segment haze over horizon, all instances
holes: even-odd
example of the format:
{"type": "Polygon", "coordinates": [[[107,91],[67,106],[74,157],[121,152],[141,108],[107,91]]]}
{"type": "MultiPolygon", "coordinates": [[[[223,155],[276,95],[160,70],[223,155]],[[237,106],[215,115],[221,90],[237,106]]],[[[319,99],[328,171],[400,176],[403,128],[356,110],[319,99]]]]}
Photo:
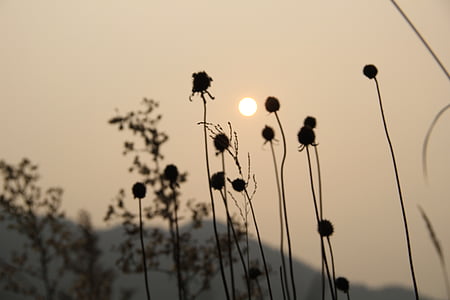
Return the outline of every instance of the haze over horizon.
{"type": "MultiPolygon", "coordinates": [[[[270,150],[263,142],[261,131],[265,124],[273,126],[280,137],[274,118],[263,109],[266,96],[276,96],[281,102],[280,116],[288,139],[286,179],[290,224],[295,256],[318,268],[320,264],[319,247],[304,152],[298,152],[296,135],[305,117],[311,115],[318,119],[316,132],[322,166],[325,216],[335,224],[334,246],[339,273],[373,287],[389,284],[411,285],[400,211],[391,162],[381,122],[374,83],[362,75],[363,66],[370,63],[377,66],[386,115],[397,158],[410,226],[419,291],[442,300],[446,294],[437,257],[417,208],[420,203],[431,219],[449,262],[450,235],[445,231],[450,225],[450,200],[449,113],[443,116],[431,136],[428,154],[429,184],[423,178],[421,162],[422,143],[430,123],[439,110],[449,103],[450,87],[447,79],[423,46],[389,1],[340,1],[326,4],[300,1],[174,1],[65,1],[43,0],[39,2],[0,0],[0,33],[3,42],[0,52],[1,158],[13,164],[26,156],[39,165],[43,186],[62,186],[65,191],[63,207],[73,219],[81,208],[88,210],[99,228],[109,227],[102,220],[112,199],[120,188],[128,190],[139,177],[127,172],[132,157],[122,157],[122,142],[128,137],[106,123],[115,113],[138,109],[143,97],[160,101],[161,127],[170,137],[164,152],[167,163],[173,163],[190,174],[182,192],[184,197],[208,202],[202,131],[196,123],[202,119],[201,99],[188,100],[192,86],[192,73],[205,70],[213,79],[210,91],[217,99],[208,102],[209,121],[225,126],[229,120],[238,134],[242,161],[250,152],[252,169],[258,184],[254,202],[264,241],[278,247],[277,199],[270,150]],[[248,118],[238,114],[237,103],[244,97],[256,98],[259,108],[255,116],[248,118]]],[[[444,0],[426,1],[397,1],[448,68],[450,63],[450,2],[444,0]]],[[[281,142],[275,150],[281,160],[281,142]]],[[[219,160],[213,159],[213,168],[219,169],[219,160]]]]}

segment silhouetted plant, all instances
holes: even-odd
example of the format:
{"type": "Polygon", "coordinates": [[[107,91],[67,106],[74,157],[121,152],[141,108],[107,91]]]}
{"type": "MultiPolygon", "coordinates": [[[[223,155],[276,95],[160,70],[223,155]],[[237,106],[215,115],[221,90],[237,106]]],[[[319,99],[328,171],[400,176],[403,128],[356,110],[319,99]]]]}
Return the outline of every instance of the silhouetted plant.
{"type": "Polygon", "coordinates": [[[389,134],[386,120],[383,107],[379,85],[378,81],[376,76],[378,72],[376,67],[373,65],[366,65],[363,69],[364,75],[371,79],[375,81],[381,115],[385,133],[389,148],[393,164],[394,171],[396,180],[397,190],[401,207],[402,216],[404,227],[409,261],[410,269],[416,300],[419,300],[419,295],[416,280],[413,262],[412,252],[407,219],[400,182],[398,169],[393,147],[389,134]]]}
{"type": "Polygon", "coordinates": [[[333,275],[333,279],[335,278],[334,261],[333,253],[329,237],[333,232],[333,225],[327,220],[323,220],[322,195],[320,165],[318,156],[317,145],[315,141],[315,136],[314,129],[317,123],[315,118],[309,116],[305,118],[302,126],[297,135],[298,141],[300,143],[299,150],[300,151],[306,150],[311,189],[318,229],[321,239],[322,269],[322,298],[323,300],[325,295],[324,272],[324,268],[327,274],[332,299],[336,299],[336,289],[334,285],[334,280],[332,280],[329,268],[324,242],[324,238],[326,238],[329,246],[329,249],[332,262],[333,275]],[[319,185],[319,204],[318,206],[315,188],[312,169],[311,157],[309,149],[311,145],[315,148],[316,160],[318,170],[317,170],[319,185]]]}
{"type": "MultiPolygon", "coordinates": [[[[244,177],[241,164],[239,158],[239,151],[237,134],[232,128],[230,123],[228,123],[230,134],[229,139],[224,132],[220,125],[214,125],[209,123],[205,124],[207,128],[211,133],[215,144],[218,136],[221,136],[222,144],[221,151],[216,147],[219,152],[222,153],[226,151],[230,156],[234,162],[240,176],[240,180],[244,181],[244,177]],[[227,144],[227,148],[222,146],[227,144]],[[225,139],[227,143],[224,143],[225,139]],[[224,136],[228,138],[226,139],[224,137],[224,136]]],[[[246,198],[246,202],[249,206],[256,232],[262,260],[265,272],[268,290],[270,299],[273,299],[273,295],[270,281],[268,264],[266,260],[262,244],[261,236],[257,222],[252,200],[254,193],[251,196],[247,188],[247,184],[245,184],[242,192],[246,198]]],[[[224,157],[222,155],[222,165],[224,161],[224,157]]],[[[250,169],[249,172],[250,175],[250,169]]]]}
{"type": "Polygon", "coordinates": [[[206,99],[205,94],[209,96],[210,100],[215,98],[211,95],[207,89],[209,88],[211,83],[212,79],[205,71],[200,71],[202,72],[192,73],[193,81],[192,94],[189,98],[192,102],[192,97],[196,94],[200,94],[200,96],[203,101],[203,121],[199,123],[203,125],[204,148],[205,150],[205,157],[207,176],[210,199],[213,221],[213,229],[214,231],[217,249],[216,250],[219,258],[219,262],[222,281],[226,296],[227,300],[231,299],[230,298],[227,281],[225,276],[224,265],[218,230],[217,227],[216,213],[214,199],[212,190],[211,179],[211,175],[209,159],[207,136],[207,103],[206,99]]]}
{"type": "Polygon", "coordinates": [[[103,266],[100,262],[102,251],[99,247],[98,242],[99,238],[91,223],[90,215],[87,211],[81,210],[77,219],[78,227],[74,234],[75,236],[69,246],[70,251],[65,257],[65,268],[71,271],[75,276],[72,282],[70,290],[66,294],[66,299],[106,300],[112,299],[112,287],[116,275],[113,270],[108,267],[103,266]]]}
{"type": "MultiPolygon", "coordinates": [[[[175,275],[177,279],[182,281],[180,285],[183,300],[193,299],[203,292],[209,289],[211,280],[218,271],[217,266],[217,247],[213,240],[199,241],[194,238],[194,232],[202,227],[203,219],[209,215],[209,208],[208,204],[192,201],[180,201],[180,187],[186,180],[187,174],[182,172],[177,175],[173,166],[167,165],[164,169],[160,166],[163,162],[162,146],[169,140],[167,134],[158,128],[161,116],[154,111],[158,108],[158,103],[152,100],[144,99],[143,104],[145,109],[131,112],[111,118],[108,123],[118,126],[119,130],[128,129],[139,139],[124,142],[124,154],[135,154],[129,171],[137,173],[141,178],[140,182],[146,185],[150,192],[142,206],[143,218],[149,221],[160,219],[167,222],[169,234],[167,236],[159,227],[143,228],[143,234],[146,242],[145,253],[147,269],[170,275],[175,275]],[[178,232],[179,237],[177,239],[177,223],[182,217],[192,220],[192,225],[182,232],[178,232]],[[173,258],[173,265],[166,265],[161,261],[163,257],[173,258]],[[180,216],[183,209],[187,212],[180,216]]],[[[117,248],[121,254],[116,263],[124,273],[139,273],[143,271],[142,260],[136,251],[139,238],[139,226],[136,214],[127,207],[127,197],[124,190],[120,190],[113,203],[109,206],[104,221],[120,221],[126,234],[125,238],[117,244],[117,248]]]]}
{"type": "MultiPolygon", "coordinates": [[[[262,135],[265,140],[265,142],[270,144],[271,153],[274,166],[275,178],[277,188],[278,200],[279,213],[280,231],[280,243],[281,269],[280,275],[281,283],[283,294],[283,299],[289,299],[290,295],[286,280],[287,276],[285,257],[284,250],[284,230],[285,226],[283,222],[284,221],[283,214],[284,205],[281,188],[277,162],[274,149],[273,143],[275,139],[275,134],[273,128],[266,125],[262,131],[262,135]]],[[[266,101],[268,108],[274,109],[271,107],[277,104],[275,100],[269,100],[269,102],[266,101]],[[274,102],[275,104],[271,104],[270,101],[274,102]]]]}
{"type": "MultiPolygon", "coordinates": [[[[294,275],[292,259],[292,251],[291,242],[287,212],[287,208],[285,192],[284,175],[284,170],[287,153],[286,140],[282,125],[280,119],[278,115],[278,111],[280,108],[280,104],[278,99],[274,97],[270,96],[266,99],[265,106],[266,110],[270,113],[274,113],[282,135],[283,149],[283,153],[280,170],[281,192],[283,207],[284,224],[286,232],[286,235],[288,246],[289,263],[290,271],[291,284],[293,295],[293,299],[296,300],[297,298],[294,275]]],[[[289,289],[286,285],[285,291],[288,299],[290,299],[290,294],[289,289]]],[[[285,280],[287,283],[287,277],[285,274],[285,280]]],[[[283,267],[284,271],[285,269],[284,265],[283,267]]]]}
{"type": "Polygon", "coordinates": [[[59,290],[61,279],[65,276],[64,258],[71,242],[71,232],[66,223],[65,217],[61,207],[62,196],[63,192],[61,188],[53,187],[43,190],[39,185],[39,175],[37,166],[32,163],[27,159],[23,159],[19,164],[15,165],[0,161],[0,181],[2,185],[0,197],[0,220],[6,223],[9,229],[17,232],[26,239],[22,249],[13,252],[9,263],[0,265],[0,279],[4,289],[18,294],[31,295],[38,299],[54,300],[59,290]]]}

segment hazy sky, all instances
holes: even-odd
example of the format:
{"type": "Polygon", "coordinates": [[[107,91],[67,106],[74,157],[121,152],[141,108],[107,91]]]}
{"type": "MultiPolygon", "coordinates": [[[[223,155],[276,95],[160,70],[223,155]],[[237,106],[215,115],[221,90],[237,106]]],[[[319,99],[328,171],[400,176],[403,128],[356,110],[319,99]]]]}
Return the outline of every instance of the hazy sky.
{"type": "MultiPolygon", "coordinates": [[[[202,130],[196,123],[202,119],[202,100],[189,101],[192,73],[204,70],[214,79],[211,91],[217,99],[208,103],[210,121],[224,125],[230,120],[239,136],[242,161],[249,151],[259,187],[254,202],[264,241],[278,247],[277,200],[269,146],[263,146],[261,131],[266,123],[275,127],[275,118],[262,109],[266,96],[277,96],[281,103],[280,115],[288,138],[287,185],[289,216],[295,256],[316,267],[320,266],[319,246],[309,185],[305,152],[298,152],[296,135],[306,115],[316,116],[318,122],[317,135],[322,168],[326,218],[334,223],[336,232],[333,238],[338,274],[367,285],[398,284],[411,287],[400,209],[390,157],[382,126],[374,82],[361,75],[363,66],[369,63],[376,65],[390,131],[396,152],[410,226],[418,284],[421,292],[443,299],[445,292],[438,260],[416,206],[420,204],[430,217],[449,261],[450,194],[449,111],[438,123],[430,140],[429,157],[430,185],[426,185],[421,172],[421,149],[426,132],[434,116],[450,99],[450,83],[389,0],[293,1],[122,1],[114,0],[42,1],[0,0],[0,99],[1,103],[0,158],[12,163],[26,157],[39,164],[44,185],[59,185],[65,189],[64,207],[72,218],[80,208],[88,209],[98,226],[105,227],[102,218],[119,188],[129,188],[138,177],[128,175],[127,167],[132,159],[121,155],[124,136],[106,122],[117,108],[123,112],[138,108],[143,96],[159,101],[164,119],[160,127],[171,136],[165,151],[167,163],[174,163],[191,175],[182,193],[186,197],[209,202],[203,157],[202,130]],[[237,102],[245,96],[255,97],[261,108],[251,119],[237,113],[237,102]]],[[[398,0],[400,5],[432,46],[445,65],[450,69],[450,1],[398,0]]],[[[213,168],[219,169],[219,161],[213,160],[213,168]]],[[[281,143],[276,149],[281,160],[281,143]]]]}

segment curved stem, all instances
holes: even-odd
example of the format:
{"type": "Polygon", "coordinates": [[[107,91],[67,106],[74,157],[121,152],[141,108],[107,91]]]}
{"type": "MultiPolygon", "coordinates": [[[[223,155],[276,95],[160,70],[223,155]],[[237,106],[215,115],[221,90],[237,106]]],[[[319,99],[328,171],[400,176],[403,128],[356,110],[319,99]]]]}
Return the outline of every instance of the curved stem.
{"type": "Polygon", "coordinates": [[[400,202],[403,220],[408,253],[410,269],[412,278],[415,295],[416,300],[420,299],[419,298],[418,290],[416,280],[413,263],[411,245],[407,220],[401,188],[400,183],[396,160],[395,157],[393,148],[392,143],[389,136],[388,130],[383,108],[379,86],[377,78],[375,76],[374,80],[375,80],[378,97],[380,109],[382,117],[383,124],[386,137],[389,147],[394,169],[396,181],[397,188],[400,202]]]}
{"type": "MultiPolygon", "coordinates": [[[[292,286],[293,298],[295,300],[297,299],[295,284],[295,280],[294,276],[292,258],[292,252],[290,236],[288,222],[287,209],[285,192],[284,175],[284,169],[287,153],[286,138],[277,112],[274,112],[280,129],[282,135],[283,145],[283,154],[280,171],[281,175],[280,177],[281,181],[282,198],[283,202],[284,218],[285,223],[287,240],[288,244],[288,249],[289,261],[291,281],[292,286]]],[[[289,294],[288,290],[286,294],[289,294]]]]}
{"type": "Polygon", "coordinates": [[[151,299],[150,294],[148,282],[147,267],[146,261],[145,248],[143,238],[143,228],[141,202],[141,198],[139,198],[139,210],[140,238],[142,254],[143,263],[144,271],[144,275],[146,291],[147,299],[149,300],[151,299]]]}
{"type": "Polygon", "coordinates": [[[211,205],[213,220],[213,226],[216,243],[217,250],[218,252],[220,269],[222,280],[223,285],[225,290],[226,298],[230,300],[230,296],[229,294],[228,287],[225,275],[222,254],[218,233],[217,226],[215,207],[211,184],[211,178],[209,160],[207,137],[206,118],[207,113],[206,104],[206,100],[202,94],[203,105],[204,109],[203,120],[204,142],[205,148],[205,153],[206,165],[208,181],[208,186],[210,197],[211,205]]]}
{"type": "Polygon", "coordinates": [[[450,104],[448,104],[440,110],[436,116],[434,118],[426,134],[422,150],[422,163],[424,176],[427,181],[428,179],[427,161],[426,159],[427,155],[427,151],[429,140],[430,137],[436,123],[443,113],[448,109],[450,109],[450,104]]]}
{"type": "Polygon", "coordinates": [[[278,172],[278,168],[276,160],[275,153],[272,141],[269,141],[273,160],[277,187],[279,203],[279,209],[280,231],[280,252],[282,264],[282,270],[283,274],[281,274],[284,278],[281,283],[286,286],[282,286],[283,292],[283,299],[290,299],[290,296],[288,292],[287,293],[284,291],[288,291],[287,280],[286,282],[287,275],[285,258],[284,251],[284,235],[283,212],[283,203],[281,193],[280,182],[278,172]]]}

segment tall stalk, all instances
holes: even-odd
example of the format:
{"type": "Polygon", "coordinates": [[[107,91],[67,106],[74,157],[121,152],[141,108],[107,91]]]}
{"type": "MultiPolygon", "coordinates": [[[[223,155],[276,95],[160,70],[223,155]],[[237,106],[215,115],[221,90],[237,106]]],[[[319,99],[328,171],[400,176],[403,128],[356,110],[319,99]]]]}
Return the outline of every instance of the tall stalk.
{"type": "Polygon", "coordinates": [[[225,275],[224,267],[223,262],[222,251],[220,245],[220,241],[218,233],[216,215],[214,199],[211,184],[211,176],[209,159],[208,148],[208,141],[206,117],[207,113],[206,100],[202,92],[201,97],[203,101],[203,128],[204,136],[205,156],[207,173],[208,181],[208,186],[211,204],[212,213],[213,219],[213,226],[216,243],[217,250],[218,252],[220,269],[222,281],[226,296],[227,299],[230,300],[230,297],[227,282],[225,275]]]}
{"type": "Polygon", "coordinates": [[[146,261],[145,248],[143,238],[143,226],[142,215],[141,198],[139,198],[139,216],[140,240],[141,246],[142,256],[144,271],[144,275],[146,291],[147,299],[149,300],[151,299],[150,294],[148,282],[147,267],[146,261]]]}
{"type": "Polygon", "coordinates": [[[284,280],[282,280],[282,284],[285,284],[282,286],[283,292],[283,299],[290,299],[289,289],[287,285],[287,281],[285,279],[287,278],[286,265],[285,257],[284,252],[284,238],[283,209],[284,207],[282,198],[281,193],[280,181],[278,172],[278,168],[274,149],[272,140],[269,141],[271,150],[274,167],[274,169],[278,194],[279,204],[279,209],[280,231],[280,252],[282,264],[282,274],[280,274],[284,280]]]}
{"type": "Polygon", "coordinates": [[[397,188],[401,209],[406,239],[410,270],[414,289],[415,295],[415,299],[419,300],[419,296],[415,274],[414,269],[411,245],[409,232],[407,220],[406,212],[403,199],[403,195],[401,189],[399,174],[393,147],[389,134],[386,120],[383,107],[379,85],[378,81],[376,77],[377,73],[377,68],[373,65],[366,65],[363,70],[363,73],[370,79],[374,79],[376,86],[383,126],[388,144],[393,164],[397,188]]]}
{"type": "MultiPolygon", "coordinates": [[[[280,174],[281,186],[283,205],[283,209],[287,241],[288,245],[288,251],[289,263],[291,282],[293,295],[293,299],[295,300],[297,299],[295,283],[295,279],[294,275],[292,257],[292,251],[288,219],[287,210],[286,197],[285,195],[284,170],[287,152],[286,140],[282,125],[278,115],[276,111],[274,111],[282,136],[283,148],[283,154],[281,163],[280,174]]],[[[288,290],[286,294],[289,294],[288,290]]]]}

